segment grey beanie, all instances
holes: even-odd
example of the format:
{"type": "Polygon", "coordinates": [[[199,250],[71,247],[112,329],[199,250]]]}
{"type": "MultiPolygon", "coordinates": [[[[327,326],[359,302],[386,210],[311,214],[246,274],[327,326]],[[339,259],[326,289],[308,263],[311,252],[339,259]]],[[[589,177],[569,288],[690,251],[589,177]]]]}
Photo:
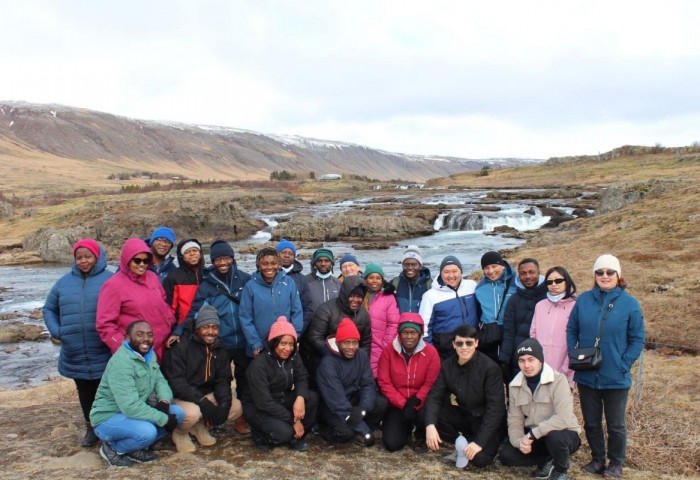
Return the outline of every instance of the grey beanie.
{"type": "Polygon", "coordinates": [[[201,307],[197,314],[195,322],[195,329],[198,329],[203,326],[212,324],[219,326],[220,322],[217,310],[210,305],[205,305],[201,307]]]}
{"type": "Polygon", "coordinates": [[[444,268],[444,267],[449,265],[453,265],[457,266],[460,270],[460,271],[464,271],[463,270],[461,263],[457,257],[450,255],[445,257],[442,261],[440,265],[440,271],[441,273],[444,268]]]}

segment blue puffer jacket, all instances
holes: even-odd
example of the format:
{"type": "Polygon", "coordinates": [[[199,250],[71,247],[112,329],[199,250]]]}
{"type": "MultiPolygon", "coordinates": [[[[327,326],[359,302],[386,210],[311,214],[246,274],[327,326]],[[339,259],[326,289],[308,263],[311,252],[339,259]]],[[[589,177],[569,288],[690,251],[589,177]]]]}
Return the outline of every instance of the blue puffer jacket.
{"type": "Polygon", "coordinates": [[[253,273],[251,281],[246,284],[242,291],[239,312],[241,324],[246,339],[248,355],[252,356],[253,351],[261,349],[272,325],[279,316],[284,316],[293,324],[298,336],[301,336],[303,325],[303,311],[296,283],[280,269],[271,284],[267,284],[259,271],[253,273]]]}
{"type": "Polygon", "coordinates": [[[609,303],[613,303],[613,307],[608,316],[602,332],[599,346],[602,354],[602,362],[600,370],[576,371],[574,377],[575,382],[596,389],[619,389],[632,387],[630,369],[641,353],[645,342],[645,331],[642,311],[637,300],[619,287],[606,292],[597,287],[580,295],[569,317],[567,328],[567,347],[570,352],[578,343],[578,347],[590,347],[594,346],[599,324],[607,311],[609,303]]]}
{"type": "Polygon", "coordinates": [[[246,347],[245,339],[239,318],[239,303],[242,290],[251,278],[250,274],[238,270],[235,261],[224,279],[212,265],[205,270],[203,279],[197,291],[189,313],[185,321],[174,328],[173,333],[181,336],[185,333],[194,331],[193,325],[198,312],[205,304],[213,306],[217,310],[220,322],[219,335],[227,349],[242,349],[246,347]]]}
{"type": "MultiPolygon", "coordinates": [[[[480,321],[484,323],[493,323],[496,319],[494,318],[500,307],[502,302],[507,302],[511,295],[515,293],[517,288],[515,282],[516,273],[510,265],[506,262],[506,266],[500,278],[493,282],[484,276],[477,285],[475,292],[476,297],[481,309],[481,316],[480,321]],[[504,293],[506,282],[511,279],[510,285],[507,292],[504,293]]],[[[503,325],[503,317],[505,313],[505,305],[500,310],[500,314],[497,320],[499,325],[503,325]]]]}
{"type": "Polygon", "coordinates": [[[431,281],[430,270],[426,267],[422,267],[417,278],[411,284],[402,272],[399,276],[394,278],[391,282],[396,289],[396,298],[399,311],[401,313],[409,312],[418,313],[423,294],[431,288],[431,281]]]}
{"type": "Polygon", "coordinates": [[[107,264],[105,252],[100,248],[99,258],[87,277],[84,277],[74,262],[70,272],[62,277],[53,285],[43,308],[43,318],[51,336],[61,341],[61,346],[57,370],[65,377],[84,380],[95,380],[100,379],[111,356],[110,350],[100,339],[95,327],[98,296],[103,283],[114,274],[106,269],[107,264]]]}

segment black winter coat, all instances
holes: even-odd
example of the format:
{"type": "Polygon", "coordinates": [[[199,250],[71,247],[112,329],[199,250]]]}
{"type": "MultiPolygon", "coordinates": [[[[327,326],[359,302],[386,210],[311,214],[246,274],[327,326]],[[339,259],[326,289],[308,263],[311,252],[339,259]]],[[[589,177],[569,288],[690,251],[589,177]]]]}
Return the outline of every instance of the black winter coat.
{"type": "Polygon", "coordinates": [[[541,281],[534,289],[524,289],[518,281],[517,292],[511,296],[504,308],[505,309],[503,325],[503,338],[498,357],[500,362],[508,364],[513,368],[517,368],[517,359],[514,358],[517,347],[525,340],[530,337],[530,329],[536,304],[547,296],[547,288],[545,282],[541,281]]]}
{"type": "Polygon", "coordinates": [[[313,315],[312,300],[306,275],[302,274],[303,266],[299,261],[294,260],[291,271],[285,274],[292,278],[296,285],[301,301],[303,313],[303,328],[302,332],[305,331],[313,315]]]}

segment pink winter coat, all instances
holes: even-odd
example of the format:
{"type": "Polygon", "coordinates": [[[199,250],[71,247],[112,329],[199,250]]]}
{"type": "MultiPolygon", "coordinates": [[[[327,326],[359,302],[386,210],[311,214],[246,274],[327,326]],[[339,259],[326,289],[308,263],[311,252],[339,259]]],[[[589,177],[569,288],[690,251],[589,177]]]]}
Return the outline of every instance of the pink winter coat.
{"type": "Polygon", "coordinates": [[[119,271],[107,280],[101,288],[97,303],[96,328],[101,339],[111,350],[113,355],[118,349],[125,338],[126,327],[135,320],[145,320],[152,326],[154,337],[153,348],[160,364],[167,338],[175,321],[173,313],[166,303],[166,294],[156,274],[149,269],[139,277],[129,270],[129,263],[134,256],[141,253],[151,253],[145,242],[137,238],[130,238],[124,244],[121,255],[119,271]]]}
{"type": "Polygon", "coordinates": [[[368,311],[370,316],[372,341],[371,347],[370,358],[371,367],[375,378],[377,377],[377,365],[380,357],[385,346],[390,345],[397,335],[398,329],[399,312],[396,300],[394,295],[385,293],[382,289],[373,296],[369,304],[368,311]]]}
{"type": "Polygon", "coordinates": [[[574,386],[573,378],[574,372],[568,368],[568,355],[566,331],[570,313],[576,302],[576,297],[570,297],[555,303],[546,298],[536,304],[530,330],[530,336],[537,339],[543,347],[545,362],[553,368],[567,377],[570,388],[574,386]]]}

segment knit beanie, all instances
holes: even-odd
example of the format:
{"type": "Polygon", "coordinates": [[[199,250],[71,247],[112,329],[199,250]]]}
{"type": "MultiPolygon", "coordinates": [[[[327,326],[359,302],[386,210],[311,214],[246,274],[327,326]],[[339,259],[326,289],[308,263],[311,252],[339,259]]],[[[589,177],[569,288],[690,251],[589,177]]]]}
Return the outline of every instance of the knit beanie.
{"type": "Polygon", "coordinates": [[[292,336],[296,342],[297,338],[297,334],[293,325],[288,320],[285,316],[279,316],[276,321],[272,325],[269,332],[268,337],[268,341],[281,336],[288,335],[292,336]]]}
{"type": "Polygon", "coordinates": [[[333,255],[332,251],[327,249],[321,248],[322,249],[318,249],[313,253],[312,260],[312,265],[316,263],[316,261],[320,258],[328,258],[331,262],[332,266],[333,265],[335,264],[333,255]]]}
{"type": "Polygon", "coordinates": [[[344,318],[340,323],[337,329],[335,339],[337,344],[345,340],[351,339],[355,339],[360,340],[360,334],[354,322],[349,318],[344,318]]]}
{"type": "Polygon", "coordinates": [[[210,258],[212,262],[220,257],[227,256],[234,257],[234,252],[232,248],[229,243],[223,240],[216,240],[211,244],[210,249],[210,258]]]}
{"type": "Polygon", "coordinates": [[[276,247],[276,250],[278,253],[285,249],[289,248],[293,251],[295,258],[296,256],[296,247],[294,243],[290,241],[283,238],[279,242],[276,247]]]}
{"type": "Polygon", "coordinates": [[[399,333],[406,328],[413,328],[421,334],[423,333],[424,326],[424,322],[422,318],[418,313],[412,312],[405,312],[400,315],[399,320],[399,327],[398,329],[399,333]]]}
{"type": "Polygon", "coordinates": [[[366,288],[364,284],[361,284],[356,287],[349,293],[348,297],[351,295],[358,295],[364,297],[366,293],[366,288]]]}
{"type": "Polygon", "coordinates": [[[521,343],[516,350],[517,358],[526,355],[531,355],[536,358],[541,362],[544,363],[544,355],[543,348],[537,339],[533,338],[528,338],[521,343]]]}
{"type": "Polygon", "coordinates": [[[385,276],[382,267],[375,263],[369,263],[366,267],[364,273],[364,277],[366,280],[368,276],[373,273],[378,273],[384,280],[385,276]]]}
{"type": "Polygon", "coordinates": [[[77,249],[82,247],[87,249],[94,255],[96,259],[99,258],[100,248],[96,241],[88,238],[80,240],[74,244],[73,249],[73,256],[75,256],[77,249]]]}
{"type": "Polygon", "coordinates": [[[622,277],[620,264],[618,258],[610,254],[605,254],[598,257],[593,267],[594,274],[596,270],[607,269],[616,270],[618,277],[622,277]]]}
{"type": "Polygon", "coordinates": [[[460,261],[454,256],[450,255],[445,257],[442,261],[440,265],[440,271],[441,273],[443,269],[445,266],[452,265],[456,265],[462,272],[462,266],[460,261]]]}
{"type": "Polygon", "coordinates": [[[188,241],[181,246],[179,254],[184,256],[185,252],[186,252],[192,248],[197,248],[201,253],[201,244],[197,241],[193,239],[193,240],[188,241]]]}
{"type": "Polygon", "coordinates": [[[176,236],[173,230],[164,226],[160,226],[154,230],[150,238],[149,245],[152,245],[154,241],[158,238],[164,238],[168,240],[171,244],[175,243],[176,236]]]}
{"type": "Polygon", "coordinates": [[[219,326],[220,322],[217,310],[210,305],[205,305],[200,308],[197,314],[195,322],[195,330],[203,326],[208,325],[215,325],[219,326]]]}
{"type": "Polygon", "coordinates": [[[486,253],[481,257],[481,263],[482,269],[489,265],[493,265],[495,264],[505,266],[505,262],[503,258],[499,252],[494,251],[490,251],[486,253]]]}
{"type": "Polygon", "coordinates": [[[423,263],[421,253],[419,247],[416,245],[409,245],[404,252],[402,258],[402,263],[407,259],[414,259],[418,261],[422,267],[423,263]]]}
{"type": "Polygon", "coordinates": [[[355,256],[351,254],[346,254],[341,257],[341,258],[339,262],[339,265],[341,268],[344,263],[350,262],[354,263],[359,267],[360,265],[355,256]]]}

